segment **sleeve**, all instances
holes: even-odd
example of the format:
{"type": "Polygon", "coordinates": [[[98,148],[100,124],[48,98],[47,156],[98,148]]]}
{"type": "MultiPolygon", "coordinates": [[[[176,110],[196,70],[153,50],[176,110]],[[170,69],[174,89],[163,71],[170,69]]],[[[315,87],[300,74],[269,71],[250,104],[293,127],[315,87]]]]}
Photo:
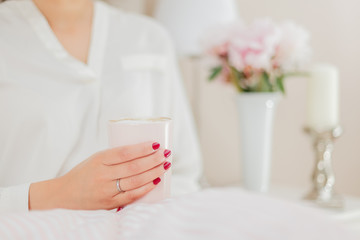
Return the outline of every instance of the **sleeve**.
{"type": "Polygon", "coordinates": [[[172,116],[174,127],[174,139],[173,146],[174,150],[172,174],[172,195],[178,195],[198,191],[200,188],[200,179],[202,175],[202,158],[196,129],[190,106],[188,102],[178,66],[178,64],[174,50],[170,38],[168,38],[169,45],[168,52],[169,62],[168,69],[169,79],[171,79],[171,94],[170,96],[171,100],[172,116]]]}
{"type": "MultiPolygon", "coordinates": [[[[28,211],[28,200],[30,183],[29,183],[21,185],[8,187],[0,187],[0,213],[11,212],[21,212],[28,211]]],[[[4,59],[0,57],[0,84],[5,77],[4,78],[5,71],[4,59]]],[[[0,52],[1,54],[1,50],[0,48],[0,52]]]]}
{"type": "Polygon", "coordinates": [[[28,211],[28,200],[30,183],[29,183],[21,185],[4,188],[0,188],[0,213],[13,212],[24,212],[28,211]]]}

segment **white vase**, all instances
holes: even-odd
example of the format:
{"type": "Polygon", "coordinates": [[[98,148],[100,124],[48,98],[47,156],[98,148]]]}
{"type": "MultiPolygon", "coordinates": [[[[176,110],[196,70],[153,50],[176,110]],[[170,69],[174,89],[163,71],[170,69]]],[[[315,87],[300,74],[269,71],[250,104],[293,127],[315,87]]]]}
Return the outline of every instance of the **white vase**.
{"type": "Polygon", "coordinates": [[[274,93],[242,93],[238,95],[237,100],[238,104],[241,140],[241,149],[243,181],[244,187],[249,190],[259,192],[267,192],[268,190],[270,179],[272,138],[273,120],[275,111],[278,103],[282,96],[278,91],[274,93]]]}

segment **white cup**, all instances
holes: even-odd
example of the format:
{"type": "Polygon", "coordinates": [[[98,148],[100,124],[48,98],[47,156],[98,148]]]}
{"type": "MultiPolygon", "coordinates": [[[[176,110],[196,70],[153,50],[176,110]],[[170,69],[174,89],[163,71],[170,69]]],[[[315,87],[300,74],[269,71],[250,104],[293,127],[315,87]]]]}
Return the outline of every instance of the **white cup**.
{"type": "MultiPolygon", "coordinates": [[[[142,119],[126,118],[118,120],[110,120],[108,124],[109,147],[116,147],[136,144],[149,141],[159,142],[161,148],[172,150],[172,119],[163,117],[161,118],[147,118],[142,119]]],[[[135,202],[150,203],[157,202],[166,198],[170,197],[171,175],[171,168],[161,177],[161,182],[150,192],[135,202]]],[[[165,160],[171,162],[172,158],[171,156],[165,160]]]]}

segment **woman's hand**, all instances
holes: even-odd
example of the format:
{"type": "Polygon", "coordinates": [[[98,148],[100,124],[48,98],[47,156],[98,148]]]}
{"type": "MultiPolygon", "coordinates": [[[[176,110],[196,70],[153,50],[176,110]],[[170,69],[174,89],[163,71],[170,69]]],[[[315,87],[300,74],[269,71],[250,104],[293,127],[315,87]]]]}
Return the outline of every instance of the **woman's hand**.
{"type": "Polygon", "coordinates": [[[59,178],[37,183],[31,184],[29,194],[29,209],[34,210],[59,208],[76,209],[112,209],[126,205],[136,200],[155,188],[161,179],[161,177],[172,164],[165,160],[172,153],[169,150],[161,149],[158,143],[147,142],[139,144],[115,148],[103,151],[97,153],[78,165],[65,175],[59,178]],[[123,192],[118,192],[116,182],[119,178],[120,187],[123,192]]]}

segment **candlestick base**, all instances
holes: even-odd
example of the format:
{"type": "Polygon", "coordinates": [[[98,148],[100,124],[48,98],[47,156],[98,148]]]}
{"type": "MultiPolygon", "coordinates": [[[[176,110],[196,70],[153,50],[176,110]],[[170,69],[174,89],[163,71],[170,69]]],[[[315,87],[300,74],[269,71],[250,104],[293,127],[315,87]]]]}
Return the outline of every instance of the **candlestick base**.
{"type": "Polygon", "coordinates": [[[337,127],[326,131],[317,131],[311,128],[305,128],[305,132],[309,134],[313,139],[315,155],[316,162],[312,177],[313,189],[303,198],[313,201],[320,206],[324,207],[335,208],[343,208],[344,204],[343,200],[341,196],[335,193],[334,189],[335,179],[332,166],[332,154],[334,146],[334,142],[337,138],[341,136],[342,132],[342,127],[337,127]]]}
{"type": "Polygon", "coordinates": [[[340,208],[340,209],[344,207],[344,200],[340,195],[333,192],[321,192],[323,191],[318,192],[317,190],[313,189],[313,190],[306,195],[305,195],[304,199],[312,201],[316,203],[317,205],[328,208],[340,208]]]}

